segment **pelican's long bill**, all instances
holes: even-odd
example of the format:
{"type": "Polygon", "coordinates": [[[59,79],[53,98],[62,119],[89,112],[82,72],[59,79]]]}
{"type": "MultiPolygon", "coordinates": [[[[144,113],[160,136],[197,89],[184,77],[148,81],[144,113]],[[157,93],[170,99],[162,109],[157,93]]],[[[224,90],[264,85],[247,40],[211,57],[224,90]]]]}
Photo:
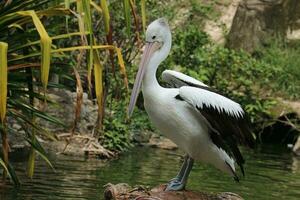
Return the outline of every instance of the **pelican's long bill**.
{"type": "Polygon", "coordinates": [[[139,66],[138,72],[135,81],[134,86],[132,90],[130,101],[128,109],[128,117],[131,117],[134,107],[136,103],[139,92],[146,68],[149,63],[150,59],[156,50],[158,50],[160,47],[161,46],[159,42],[147,42],[144,48],[144,52],[141,59],[139,66]]]}

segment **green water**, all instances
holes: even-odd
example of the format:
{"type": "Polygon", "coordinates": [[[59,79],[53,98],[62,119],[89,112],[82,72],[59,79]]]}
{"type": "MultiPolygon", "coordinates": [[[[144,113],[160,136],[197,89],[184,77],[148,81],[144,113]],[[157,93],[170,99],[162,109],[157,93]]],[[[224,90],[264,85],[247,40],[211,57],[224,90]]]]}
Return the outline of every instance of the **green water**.
{"type": "MultiPolygon", "coordinates": [[[[139,185],[141,184],[153,186],[166,182],[175,176],[181,164],[179,156],[180,152],[167,151],[142,147],[144,148],[135,148],[123,155],[118,159],[108,162],[93,159],[87,160],[79,158],[59,155],[51,156],[57,172],[54,172],[42,162],[37,163],[35,176],[33,180],[26,178],[24,169],[27,164],[23,161],[17,160],[13,163],[22,182],[22,186],[18,189],[8,186],[0,188],[0,200],[16,200],[23,199],[28,200],[35,199],[39,200],[48,199],[54,200],[59,199],[103,199],[103,185],[109,182],[114,183],[126,182],[132,185],[139,185]]],[[[246,170],[246,177],[239,183],[234,182],[230,177],[209,166],[197,163],[194,167],[190,177],[187,189],[198,190],[212,192],[221,192],[228,191],[238,193],[246,199],[253,199],[257,200],[264,199],[300,199],[300,159],[293,157],[290,153],[268,148],[269,149],[263,151],[249,152],[244,151],[245,158],[247,159],[246,170]]]]}

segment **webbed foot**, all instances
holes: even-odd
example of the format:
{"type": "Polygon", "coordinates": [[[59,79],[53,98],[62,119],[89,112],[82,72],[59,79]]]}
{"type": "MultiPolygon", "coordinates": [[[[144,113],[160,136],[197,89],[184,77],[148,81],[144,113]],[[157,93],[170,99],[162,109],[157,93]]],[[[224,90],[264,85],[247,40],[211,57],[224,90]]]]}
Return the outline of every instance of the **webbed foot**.
{"type": "Polygon", "coordinates": [[[177,177],[173,179],[172,179],[167,186],[165,190],[166,191],[176,191],[183,190],[185,188],[185,184],[178,180],[177,177]]]}

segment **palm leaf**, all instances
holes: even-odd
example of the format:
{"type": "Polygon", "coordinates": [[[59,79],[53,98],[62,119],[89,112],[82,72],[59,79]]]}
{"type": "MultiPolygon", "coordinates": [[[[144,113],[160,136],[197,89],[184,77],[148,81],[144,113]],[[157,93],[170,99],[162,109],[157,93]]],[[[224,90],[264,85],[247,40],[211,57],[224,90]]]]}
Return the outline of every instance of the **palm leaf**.
{"type": "Polygon", "coordinates": [[[121,74],[123,75],[124,82],[125,86],[127,89],[128,91],[128,81],[127,76],[126,69],[123,58],[120,48],[115,47],[115,52],[116,50],[118,60],[120,67],[121,74]]]}
{"type": "Polygon", "coordinates": [[[83,13],[84,12],[85,13],[84,17],[84,21],[86,25],[86,28],[85,28],[89,33],[89,38],[90,50],[88,53],[88,58],[87,62],[88,66],[88,80],[89,90],[91,90],[91,75],[93,63],[93,42],[94,38],[93,37],[93,31],[91,17],[90,0],[82,0],[83,13]]]}
{"type": "Polygon", "coordinates": [[[0,164],[12,180],[16,186],[19,186],[20,184],[20,182],[16,174],[14,169],[13,168],[9,162],[6,166],[5,163],[2,159],[1,157],[0,159],[0,164]]]}
{"type": "Polygon", "coordinates": [[[35,162],[36,153],[34,148],[32,146],[30,149],[29,160],[28,158],[27,169],[27,174],[29,178],[32,178],[34,174],[35,162]]]}
{"type": "Polygon", "coordinates": [[[98,11],[100,13],[102,13],[103,12],[100,6],[98,6],[95,2],[91,1],[90,3],[92,7],[98,11]]]}
{"type": "Polygon", "coordinates": [[[105,31],[108,36],[110,29],[110,16],[108,7],[107,2],[106,0],[100,0],[100,5],[103,12],[103,15],[105,27],[105,31]]]}
{"type": "Polygon", "coordinates": [[[142,22],[143,30],[145,34],[146,26],[146,4],[145,0],[141,0],[141,8],[142,22]]]}
{"type": "Polygon", "coordinates": [[[40,36],[41,40],[41,81],[43,85],[44,90],[46,90],[48,82],[49,72],[50,68],[51,52],[51,48],[52,40],[49,36],[40,20],[35,12],[36,11],[19,11],[18,14],[21,15],[25,16],[29,16],[31,17],[36,28],[40,36]]]}
{"type": "Polygon", "coordinates": [[[55,170],[54,166],[52,164],[48,158],[46,151],[44,149],[39,142],[35,136],[31,138],[31,140],[27,138],[27,140],[31,145],[38,155],[40,155],[53,170],[55,170]]]}
{"type": "Polygon", "coordinates": [[[20,100],[14,99],[10,99],[9,101],[9,105],[19,109],[23,111],[23,112],[30,113],[35,113],[35,116],[41,118],[45,120],[59,125],[64,126],[64,123],[60,121],[60,120],[53,117],[46,113],[39,110],[38,110],[31,105],[28,104],[19,99],[20,100]]]}
{"type": "Polygon", "coordinates": [[[6,112],[7,94],[7,50],[8,46],[7,43],[1,42],[0,43],[0,119],[3,124],[5,118],[6,112]]]}
{"type": "MultiPolygon", "coordinates": [[[[102,113],[103,99],[103,82],[102,78],[103,74],[102,75],[103,68],[101,64],[98,52],[95,49],[94,54],[94,71],[95,85],[95,89],[98,106],[98,112],[101,113],[102,113]]],[[[99,117],[99,125],[101,125],[102,121],[101,117],[100,119],[99,117]]]]}
{"type": "MultiPolygon", "coordinates": [[[[9,109],[8,112],[9,115],[15,118],[16,121],[20,124],[25,123],[26,125],[30,125],[30,126],[38,131],[39,131],[40,134],[42,134],[53,141],[56,141],[56,138],[52,135],[54,134],[50,132],[37,125],[32,123],[32,121],[28,119],[28,117],[20,112],[13,109],[9,109]]],[[[26,128],[25,130],[27,130],[26,128]]]]}
{"type": "Polygon", "coordinates": [[[130,32],[130,10],[131,10],[130,6],[130,2],[129,1],[131,0],[123,0],[124,12],[124,16],[126,24],[127,33],[129,36],[130,32]]]}

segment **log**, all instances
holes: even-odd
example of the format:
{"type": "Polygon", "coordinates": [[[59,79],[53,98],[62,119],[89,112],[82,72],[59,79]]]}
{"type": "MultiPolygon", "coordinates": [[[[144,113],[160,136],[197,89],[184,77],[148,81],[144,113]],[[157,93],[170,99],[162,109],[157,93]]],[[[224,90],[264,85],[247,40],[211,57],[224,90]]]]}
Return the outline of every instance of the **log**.
{"type": "Polygon", "coordinates": [[[166,185],[160,185],[151,189],[150,190],[142,186],[137,187],[133,188],[128,185],[129,184],[123,183],[116,184],[116,185],[109,183],[105,185],[104,198],[106,200],[188,200],[242,200],[243,198],[236,194],[229,192],[225,192],[217,194],[202,192],[186,190],[180,191],[165,191],[166,185]]]}

